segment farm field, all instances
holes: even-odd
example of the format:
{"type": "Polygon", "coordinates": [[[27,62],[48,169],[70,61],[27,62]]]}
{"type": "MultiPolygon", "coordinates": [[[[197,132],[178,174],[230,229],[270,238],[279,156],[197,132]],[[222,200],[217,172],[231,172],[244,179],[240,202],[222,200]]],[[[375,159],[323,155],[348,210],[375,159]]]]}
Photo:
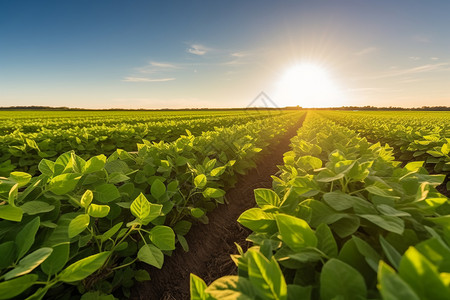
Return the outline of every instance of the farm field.
{"type": "Polygon", "coordinates": [[[447,299],[450,295],[449,284],[446,278],[449,270],[445,262],[450,259],[448,179],[448,125],[450,121],[448,114],[432,114],[392,112],[309,112],[297,136],[291,139],[291,151],[285,153],[283,164],[274,178],[272,189],[255,189],[254,196],[257,207],[248,209],[239,216],[238,222],[252,232],[247,239],[252,244],[246,251],[239,246],[232,258],[238,268],[237,275],[223,276],[208,285],[199,277],[191,273],[191,299],[221,299],[226,297],[252,299],[447,299]],[[383,138],[396,143],[396,148],[376,141],[383,138]],[[404,160],[397,162],[396,156],[404,160]],[[348,124],[352,129],[340,124],[348,124]],[[372,142],[367,141],[366,134],[372,142]]]}
{"type": "MultiPolygon", "coordinates": [[[[248,169],[255,168],[259,152],[270,145],[274,148],[287,130],[297,124],[306,113],[296,111],[213,112],[196,119],[198,114],[181,113],[167,116],[159,114],[149,116],[160,120],[158,131],[149,133],[158,136],[157,141],[141,140],[137,146],[133,138],[129,138],[131,152],[119,148],[103,153],[102,141],[96,141],[96,146],[85,152],[79,149],[61,153],[57,151],[54,159],[42,158],[42,143],[54,143],[50,149],[58,150],[57,145],[78,137],[85,127],[76,127],[72,135],[54,128],[48,131],[49,141],[34,140],[32,135],[45,130],[46,123],[22,140],[20,130],[15,131],[24,145],[24,154],[31,152],[26,164],[15,163],[9,159],[5,161],[12,168],[0,181],[1,254],[4,258],[1,268],[2,281],[0,287],[4,299],[14,297],[60,298],[63,292],[68,297],[77,297],[81,294],[91,297],[97,293],[114,293],[120,297],[128,297],[134,282],[150,280],[150,274],[142,268],[142,262],[161,269],[165,257],[177,247],[187,252],[190,244],[185,238],[193,223],[209,223],[207,212],[224,203],[226,190],[235,184],[238,174],[244,174],[248,169]],[[166,140],[166,134],[176,128],[180,131],[178,136],[166,140]],[[52,138],[51,131],[55,135],[64,132],[59,143],[52,138]],[[183,123],[187,118],[192,125],[189,131],[183,123]]],[[[112,129],[123,134],[121,117],[108,121],[108,127],[94,118],[97,135],[102,134],[115,141],[126,137],[109,136],[112,129]]],[[[1,153],[4,157],[18,150],[18,146],[6,145],[1,153]]],[[[51,118],[48,124],[73,122],[69,114],[68,118],[51,118]]],[[[132,123],[146,126],[154,122],[146,122],[145,118],[135,118],[132,123]]],[[[43,124],[38,118],[29,123],[43,124]]],[[[93,126],[85,119],[86,126],[93,126]]]]}
{"type": "Polygon", "coordinates": [[[269,1],[63,1],[44,0],[38,1],[0,1],[0,300],[333,300],[450,300],[450,52],[450,1],[293,1],[289,0],[269,1]]]}
{"type": "Polygon", "coordinates": [[[118,112],[101,111],[47,112],[0,112],[0,257],[0,299],[112,299],[117,298],[170,299],[406,299],[449,299],[450,228],[449,223],[450,113],[403,112],[263,110],[224,111],[118,112]]]}

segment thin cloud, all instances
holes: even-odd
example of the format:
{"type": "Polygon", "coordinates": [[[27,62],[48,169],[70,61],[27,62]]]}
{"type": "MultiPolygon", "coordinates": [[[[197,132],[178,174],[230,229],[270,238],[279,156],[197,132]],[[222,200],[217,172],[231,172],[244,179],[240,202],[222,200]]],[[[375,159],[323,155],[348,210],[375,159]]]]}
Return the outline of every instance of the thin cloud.
{"type": "Polygon", "coordinates": [[[409,59],[412,60],[416,61],[422,59],[420,57],[414,56],[410,56],[409,59]]]}
{"type": "Polygon", "coordinates": [[[232,57],[241,58],[249,55],[249,53],[247,52],[233,52],[235,53],[231,53],[231,55],[232,57]]]}
{"type": "Polygon", "coordinates": [[[435,61],[440,59],[437,57],[430,57],[430,59],[435,61]]]}
{"type": "Polygon", "coordinates": [[[170,69],[175,69],[180,68],[177,65],[169,63],[157,62],[152,61],[151,63],[150,61],[150,65],[154,67],[170,69]]]}
{"type": "Polygon", "coordinates": [[[241,51],[237,52],[234,52],[228,55],[231,57],[231,60],[224,62],[223,65],[235,66],[238,65],[243,65],[248,63],[248,59],[250,55],[251,57],[251,53],[247,51],[241,51]]]}
{"type": "Polygon", "coordinates": [[[161,62],[152,61],[148,63],[148,65],[141,67],[135,69],[137,72],[145,74],[157,73],[178,69],[181,67],[179,66],[171,63],[161,62]]]}
{"type": "Polygon", "coordinates": [[[176,79],[177,78],[154,78],[136,77],[126,77],[121,81],[126,82],[163,82],[172,81],[176,79]]]}
{"type": "Polygon", "coordinates": [[[436,64],[428,64],[412,68],[406,69],[402,69],[392,70],[378,76],[373,77],[372,79],[384,78],[389,77],[395,77],[400,76],[407,75],[437,71],[444,70],[448,70],[448,68],[444,68],[450,64],[448,63],[438,63],[436,64]]]}
{"type": "Polygon", "coordinates": [[[368,47],[366,48],[365,48],[355,53],[354,54],[358,56],[361,56],[373,53],[379,50],[377,49],[379,48],[373,47],[368,47]]]}
{"type": "Polygon", "coordinates": [[[198,44],[193,44],[189,46],[191,47],[187,49],[187,52],[192,54],[201,56],[206,54],[210,49],[202,45],[198,44]]]}

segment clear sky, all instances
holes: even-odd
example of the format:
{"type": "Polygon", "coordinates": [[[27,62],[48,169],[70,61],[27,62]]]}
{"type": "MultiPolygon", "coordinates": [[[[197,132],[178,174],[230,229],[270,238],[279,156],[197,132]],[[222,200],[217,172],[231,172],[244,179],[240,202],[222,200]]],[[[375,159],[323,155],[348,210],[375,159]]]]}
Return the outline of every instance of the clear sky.
{"type": "Polygon", "coordinates": [[[21,105],[39,105],[93,108],[126,108],[245,107],[262,91],[266,92],[277,106],[298,105],[305,107],[355,105],[394,106],[413,107],[427,105],[450,105],[450,1],[381,0],[279,1],[129,1],[107,0],[65,0],[45,1],[0,0],[0,106],[21,105]]]}

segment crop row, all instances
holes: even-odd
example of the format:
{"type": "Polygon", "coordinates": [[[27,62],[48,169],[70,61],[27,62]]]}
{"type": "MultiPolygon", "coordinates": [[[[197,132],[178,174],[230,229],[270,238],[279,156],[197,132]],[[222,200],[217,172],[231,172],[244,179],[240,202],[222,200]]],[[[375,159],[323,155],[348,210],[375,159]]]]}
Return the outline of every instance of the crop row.
{"type": "Polygon", "coordinates": [[[433,113],[421,113],[387,112],[380,113],[374,112],[334,112],[328,111],[321,114],[340,124],[356,131],[367,137],[369,140],[387,143],[395,148],[395,153],[398,158],[403,161],[408,161],[413,160],[424,161],[438,173],[450,172],[450,114],[445,112],[433,113]]]}
{"type": "Polygon", "coordinates": [[[191,274],[191,299],[399,299],[450,299],[449,267],[450,255],[450,207],[448,199],[434,188],[444,180],[444,175],[429,175],[421,162],[411,162],[402,167],[394,159],[392,148],[370,143],[355,132],[322,117],[317,113],[309,113],[303,126],[292,140],[292,151],[287,152],[278,177],[273,177],[273,189],[255,189],[255,199],[258,207],[246,210],[237,221],[254,232],[247,239],[254,244],[245,252],[238,246],[239,254],[232,257],[238,268],[238,275],[222,277],[208,286],[197,276],[191,274]]]}
{"type": "Polygon", "coordinates": [[[287,115],[283,118],[270,118],[214,130],[198,136],[185,135],[170,143],[140,143],[136,154],[117,149],[111,156],[99,155],[85,160],[72,151],[63,154],[54,161],[42,159],[38,167],[41,174],[33,177],[25,172],[12,172],[8,178],[0,178],[0,299],[7,299],[18,296],[23,299],[48,299],[83,295],[82,299],[90,299],[112,294],[128,296],[135,281],[150,280],[150,273],[137,267],[136,262],[143,262],[158,268],[162,268],[165,255],[170,255],[178,244],[187,252],[189,247],[185,237],[194,221],[208,222],[207,212],[225,201],[225,188],[231,186],[236,179],[236,175],[254,167],[258,152],[270,143],[275,144],[281,135],[300,120],[301,113],[287,115]]]}
{"type": "MultiPolygon", "coordinates": [[[[188,130],[194,135],[200,134],[204,131],[212,130],[216,127],[226,127],[237,124],[244,124],[254,120],[261,120],[274,116],[269,112],[263,112],[242,114],[236,116],[206,117],[194,119],[168,120],[161,122],[141,122],[133,124],[121,123],[119,119],[112,124],[105,124],[88,127],[82,126],[72,126],[63,130],[43,127],[39,131],[28,133],[16,131],[10,134],[0,136],[0,176],[4,176],[13,170],[20,170],[34,174],[37,170],[37,165],[42,158],[55,159],[61,154],[74,149],[81,157],[86,158],[101,153],[109,155],[119,148],[129,151],[136,151],[136,143],[140,143],[143,139],[151,141],[159,141],[163,140],[167,142],[173,141],[188,130]]],[[[70,119],[65,121],[59,120],[60,124],[70,123],[70,119]]],[[[282,115],[287,113],[278,112],[282,115]]]]}
{"type": "Polygon", "coordinates": [[[97,126],[114,126],[118,124],[125,124],[134,125],[144,123],[189,120],[205,118],[215,118],[235,116],[262,115],[262,110],[244,110],[240,111],[198,111],[194,112],[166,111],[162,112],[154,111],[149,112],[141,111],[66,111],[60,112],[56,111],[38,112],[37,115],[34,111],[0,112],[0,131],[4,135],[15,132],[26,133],[31,133],[47,129],[53,129],[64,130],[76,127],[81,127],[83,128],[97,126]]]}

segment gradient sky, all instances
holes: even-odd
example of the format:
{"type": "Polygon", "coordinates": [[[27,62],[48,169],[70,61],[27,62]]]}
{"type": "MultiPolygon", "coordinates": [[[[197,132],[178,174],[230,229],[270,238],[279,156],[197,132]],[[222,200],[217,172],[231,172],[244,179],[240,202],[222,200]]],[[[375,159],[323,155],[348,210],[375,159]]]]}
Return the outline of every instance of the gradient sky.
{"type": "Polygon", "coordinates": [[[406,107],[450,105],[450,1],[379,0],[281,1],[131,1],[106,0],[26,1],[0,0],[0,106],[21,105],[39,105],[93,108],[118,108],[246,107],[261,91],[265,91],[278,106],[297,105],[308,107],[331,105],[335,106],[348,105],[401,106],[406,107]],[[333,103],[299,99],[293,102],[277,98],[280,80],[290,67],[306,62],[321,66],[335,85],[339,95],[333,103]]]}

